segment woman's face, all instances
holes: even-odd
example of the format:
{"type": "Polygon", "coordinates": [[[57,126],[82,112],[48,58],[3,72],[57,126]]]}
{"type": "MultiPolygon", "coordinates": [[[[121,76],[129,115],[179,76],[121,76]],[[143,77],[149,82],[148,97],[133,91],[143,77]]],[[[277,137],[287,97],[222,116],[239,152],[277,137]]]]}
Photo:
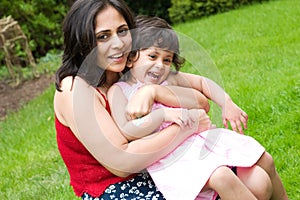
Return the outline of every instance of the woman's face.
{"type": "Polygon", "coordinates": [[[96,17],[96,21],[95,32],[97,40],[98,54],[97,64],[102,68],[114,72],[121,72],[125,67],[128,55],[131,49],[131,45],[132,41],[128,25],[123,17],[117,10],[110,6],[99,12],[96,17]]]}

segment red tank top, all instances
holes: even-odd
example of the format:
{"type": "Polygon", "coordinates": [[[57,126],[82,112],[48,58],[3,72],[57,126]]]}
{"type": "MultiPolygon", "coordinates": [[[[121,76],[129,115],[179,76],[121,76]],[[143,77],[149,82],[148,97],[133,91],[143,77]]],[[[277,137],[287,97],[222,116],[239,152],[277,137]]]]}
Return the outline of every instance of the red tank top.
{"type": "MultiPolygon", "coordinates": [[[[130,178],[123,178],[116,176],[110,172],[99,163],[87,150],[75,136],[72,132],[70,128],[65,126],[55,117],[55,122],[57,143],[59,151],[66,166],[68,170],[70,177],[70,182],[76,195],[81,197],[85,192],[95,197],[99,197],[110,184],[114,184],[121,181],[127,180],[130,178]]],[[[101,95],[102,95],[106,102],[106,110],[110,113],[108,102],[104,95],[99,91],[101,95]]]]}

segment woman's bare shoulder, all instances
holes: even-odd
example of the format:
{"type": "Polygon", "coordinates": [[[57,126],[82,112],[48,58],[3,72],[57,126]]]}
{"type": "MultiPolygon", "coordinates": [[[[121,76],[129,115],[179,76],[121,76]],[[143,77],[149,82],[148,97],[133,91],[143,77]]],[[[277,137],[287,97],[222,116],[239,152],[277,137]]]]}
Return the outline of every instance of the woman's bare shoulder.
{"type": "Polygon", "coordinates": [[[69,126],[67,121],[68,121],[66,117],[68,112],[69,112],[67,107],[65,106],[72,104],[71,101],[71,97],[73,81],[74,81],[73,77],[66,77],[61,81],[60,85],[60,89],[61,91],[56,90],[54,96],[54,111],[57,118],[60,122],[66,126],[69,126]]]}
{"type": "Polygon", "coordinates": [[[65,77],[61,82],[61,83],[60,87],[61,91],[55,91],[54,100],[54,108],[55,114],[59,121],[64,124],[64,125],[69,126],[71,119],[73,119],[74,106],[76,106],[76,102],[74,102],[74,99],[78,99],[78,96],[84,102],[86,98],[93,97],[99,98],[98,97],[97,92],[94,96],[96,90],[91,86],[87,84],[84,80],[78,77],[72,78],[74,77],[68,76],[70,77],[65,77]],[[89,94],[93,94],[91,96],[87,95],[89,94]]]}

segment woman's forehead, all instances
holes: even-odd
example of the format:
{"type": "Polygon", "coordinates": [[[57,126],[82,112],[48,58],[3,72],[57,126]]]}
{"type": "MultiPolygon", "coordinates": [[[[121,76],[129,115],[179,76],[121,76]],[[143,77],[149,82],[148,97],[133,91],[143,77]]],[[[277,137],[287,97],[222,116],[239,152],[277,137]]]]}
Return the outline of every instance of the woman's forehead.
{"type": "Polygon", "coordinates": [[[104,9],[97,14],[96,19],[95,31],[96,33],[104,31],[108,31],[117,29],[121,26],[127,25],[126,21],[122,15],[114,8],[112,6],[108,6],[108,7],[104,9]]]}

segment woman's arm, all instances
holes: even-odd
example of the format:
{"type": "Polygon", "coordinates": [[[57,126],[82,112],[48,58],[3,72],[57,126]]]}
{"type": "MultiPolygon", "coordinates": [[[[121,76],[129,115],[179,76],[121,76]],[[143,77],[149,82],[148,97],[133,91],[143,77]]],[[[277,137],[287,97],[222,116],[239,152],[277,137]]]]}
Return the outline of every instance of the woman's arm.
{"type": "Polygon", "coordinates": [[[192,128],[181,128],[177,125],[172,125],[152,136],[136,140],[129,143],[122,134],[109,114],[104,107],[105,103],[100,94],[93,88],[87,84],[80,78],[75,78],[72,90],[70,90],[70,84],[68,87],[62,86],[63,92],[56,92],[54,100],[55,113],[57,114],[59,120],[65,125],[71,128],[74,134],[97,160],[104,166],[114,174],[123,176],[129,173],[134,173],[138,172],[166,155],[170,152],[188,137],[198,130],[200,127],[208,129],[210,125],[209,117],[204,112],[194,119],[197,120],[192,128]]]}
{"type": "Polygon", "coordinates": [[[201,92],[208,98],[213,101],[222,108],[222,113],[223,123],[226,128],[228,128],[227,122],[229,121],[233,130],[243,133],[243,129],[242,125],[243,123],[244,128],[247,128],[247,123],[248,117],[246,113],[234,103],[228,94],[217,84],[213,81],[205,77],[193,74],[179,72],[176,74],[171,74],[168,78],[168,82],[172,85],[176,85],[184,87],[193,88],[201,92]]]}

